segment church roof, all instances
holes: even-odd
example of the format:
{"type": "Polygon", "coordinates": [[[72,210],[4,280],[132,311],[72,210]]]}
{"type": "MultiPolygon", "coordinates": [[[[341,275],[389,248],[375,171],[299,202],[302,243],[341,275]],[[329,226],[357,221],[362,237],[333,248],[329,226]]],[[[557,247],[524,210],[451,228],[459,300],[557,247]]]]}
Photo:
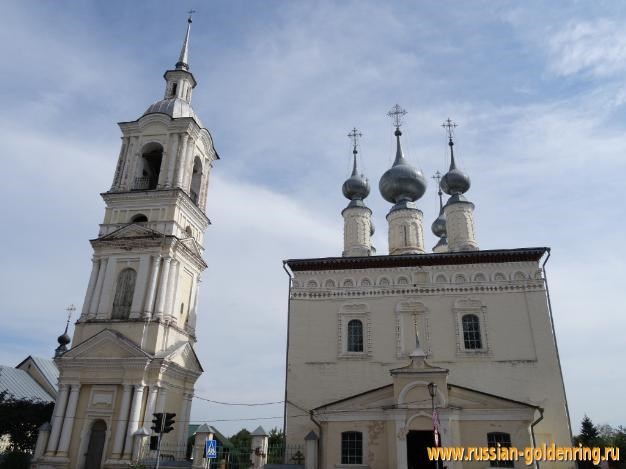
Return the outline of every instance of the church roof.
{"type": "Polygon", "coordinates": [[[4,391],[18,399],[39,400],[46,402],[51,402],[55,399],[43,389],[26,371],[6,366],[0,366],[0,392],[4,391]]]}
{"type": "Polygon", "coordinates": [[[526,248],[438,253],[407,255],[392,255],[349,257],[335,257],[304,259],[290,259],[283,262],[293,271],[347,270],[354,269],[379,268],[410,267],[442,265],[477,264],[500,262],[537,262],[551,249],[547,247],[526,248]]]}
{"type": "Polygon", "coordinates": [[[162,113],[168,115],[173,118],[181,118],[186,117],[193,118],[201,129],[203,128],[203,124],[193,109],[190,103],[180,98],[171,98],[158,101],[149,106],[149,108],[145,111],[143,115],[158,113],[162,113]]]}
{"type": "Polygon", "coordinates": [[[15,368],[19,369],[22,365],[30,359],[35,365],[49,384],[53,389],[58,390],[58,383],[59,371],[53,359],[51,359],[33,356],[29,356],[19,364],[15,368]]]}

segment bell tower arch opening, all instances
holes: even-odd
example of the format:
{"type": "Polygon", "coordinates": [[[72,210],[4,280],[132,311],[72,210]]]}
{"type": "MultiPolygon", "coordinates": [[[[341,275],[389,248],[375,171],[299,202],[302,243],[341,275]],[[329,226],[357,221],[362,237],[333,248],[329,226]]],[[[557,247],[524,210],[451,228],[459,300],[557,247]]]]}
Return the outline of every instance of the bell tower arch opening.
{"type": "Polygon", "coordinates": [[[158,184],[163,156],[163,148],[161,144],[153,142],[144,146],[141,152],[140,168],[138,174],[135,178],[133,189],[136,190],[152,190],[156,189],[158,184]]]}
{"type": "Polygon", "coordinates": [[[112,314],[112,319],[128,319],[129,317],[135,288],[136,278],[136,271],[131,268],[126,268],[118,274],[116,289],[113,305],[112,314]]]}

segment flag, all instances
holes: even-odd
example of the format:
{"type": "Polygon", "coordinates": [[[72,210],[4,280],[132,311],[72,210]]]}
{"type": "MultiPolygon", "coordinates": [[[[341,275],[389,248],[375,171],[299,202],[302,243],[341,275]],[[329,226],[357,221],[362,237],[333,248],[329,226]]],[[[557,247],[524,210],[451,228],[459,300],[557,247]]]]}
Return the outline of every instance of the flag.
{"type": "Polygon", "coordinates": [[[436,447],[439,447],[440,445],[439,427],[440,423],[439,416],[437,408],[433,409],[432,419],[434,435],[434,442],[436,447]]]}

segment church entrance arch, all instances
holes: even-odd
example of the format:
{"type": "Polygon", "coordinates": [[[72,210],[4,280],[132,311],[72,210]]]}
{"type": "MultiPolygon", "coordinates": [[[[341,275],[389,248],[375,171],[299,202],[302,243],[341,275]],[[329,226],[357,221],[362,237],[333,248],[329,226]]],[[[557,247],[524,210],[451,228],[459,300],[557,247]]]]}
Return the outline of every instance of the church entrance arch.
{"type": "Polygon", "coordinates": [[[92,424],[85,462],[84,469],[100,469],[101,467],[102,458],[106,434],[107,425],[103,420],[99,419],[92,424]]]}
{"type": "Polygon", "coordinates": [[[427,431],[421,431],[410,430],[407,435],[406,441],[407,445],[407,469],[437,469],[436,461],[430,461],[428,458],[427,447],[435,447],[433,430],[427,431]]]}

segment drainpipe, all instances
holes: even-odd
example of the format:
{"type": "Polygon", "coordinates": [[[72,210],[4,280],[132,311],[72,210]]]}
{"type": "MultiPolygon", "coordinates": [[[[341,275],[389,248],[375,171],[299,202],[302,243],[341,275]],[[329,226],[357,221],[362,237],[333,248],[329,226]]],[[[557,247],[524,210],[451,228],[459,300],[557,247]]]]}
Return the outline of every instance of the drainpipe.
{"type": "MultiPolygon", "coordinates": [[[[531,434],[533,449],[536,448],[536,440],[534,430],[535,425],[536,425],[543,420],[544,416],[544,409],[540,407],[536,408],[540,412],[540,416],[533,422],[532,422],[530,427],[531,429],[531,434]]],[[[540,469],[539,462],[538,460],[535,460],[535,469],[540,469]]]]}
{"type": "Polygon", "coordinates": [[[287,320],[287,330],[285,362],[285,380],[284,403],[283,428],[283,443],[286,447],[286,432],[287,428],[286,424],[288,399],[287,392],[287,386],[288,360],[289,349],[290,315],[290,311],[291,301],[290,295],[292,283],[292,272],[288,269],[286,261],[283,261],[283,268],[288,276],[288,297],[287,320]]]}
{"type": "Polygon", "coordinates": [[[546,290],[548,304],[550,323],[553,335],[553,338],[561,380],[563,394],[565,401],[565,408],[568,428],[570,439],[570,443],[573,444],[573,436],[571,426],[570,415],[568,403],[564,384],[563,375],[558,346],[556,339],[556,333],[554,325],[553,314],[550,295],[545,267],[546,264],[550,257],[551,253],[550,248],[546,248],[548,255],[542,265],[542,269],[544,274],[544,282],[546,290]]]}
{"type": "Polygon", "coordinates": [[[315,419],[313,410],[310,410],[309,413],[310,418],[313,423],[318,427],[318,431],[319,439],[318,437],[317,457],[318,467],[324,467],[320,465],[323,463],[322,462],[321,458],[322,450],[321,452],[322,444],[322,428],[320,422],[315,419]]]}

